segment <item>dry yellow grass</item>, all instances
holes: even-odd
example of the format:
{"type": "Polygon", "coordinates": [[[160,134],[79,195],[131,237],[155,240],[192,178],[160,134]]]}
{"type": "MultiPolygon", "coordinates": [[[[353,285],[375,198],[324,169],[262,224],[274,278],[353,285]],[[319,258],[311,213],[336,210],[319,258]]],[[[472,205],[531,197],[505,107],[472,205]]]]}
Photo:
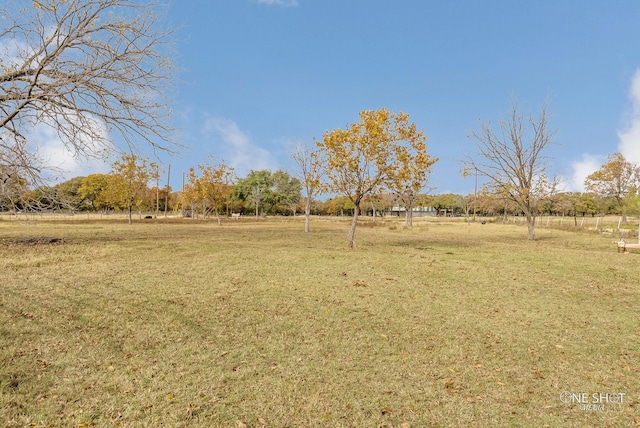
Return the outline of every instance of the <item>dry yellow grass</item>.
{"type": "Polygon", "coordinates": [[[632,426],[640,424],[639,253],[618,254],[610,236],[540,229],[538,241],[527,242],[522,227],[421,221],[410,231],[399,222],[381,221],[358,228],[356,252],[346,249],[346,222],[316,220],[311,234],[304,234],[298,221],[229,222],[219,227],[212,222],[138,223],[131,226],[116,222],[0,222],[0,270],[3,279],[0,300],[0,425],[4,426],[258,426],[397,426],[632,426]],[[624,394],[622,403],[606,403],[604,410],[583,410],[580,403],[563,403],[564,393],[624,394]],[[65,242],[29,245],[28,237],[63,237],[65,242]]]}

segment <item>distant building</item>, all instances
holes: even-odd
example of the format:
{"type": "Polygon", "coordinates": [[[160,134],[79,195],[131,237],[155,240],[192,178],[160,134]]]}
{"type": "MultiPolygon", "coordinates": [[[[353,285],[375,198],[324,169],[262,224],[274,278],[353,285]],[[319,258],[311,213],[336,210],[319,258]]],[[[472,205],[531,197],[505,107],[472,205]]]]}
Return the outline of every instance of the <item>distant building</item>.
{"type": "MultiPolygon", "coordinates": [[[[426,206],[428,207],[413,207],[412,212],[413,217],[436,217],[438,212],[434,207],[426,206]]],[[[391,209],[384,212],[384,215],[387,216],[406,217],[406,208],[398,206],[393,206],[391,209]]]]}

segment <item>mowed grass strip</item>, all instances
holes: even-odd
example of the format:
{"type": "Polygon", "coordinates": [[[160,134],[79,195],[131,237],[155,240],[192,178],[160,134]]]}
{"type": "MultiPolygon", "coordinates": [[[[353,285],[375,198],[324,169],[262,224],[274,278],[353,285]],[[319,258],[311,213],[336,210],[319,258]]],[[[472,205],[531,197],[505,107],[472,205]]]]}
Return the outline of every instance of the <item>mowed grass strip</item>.
{"type": "Polygon", "coordinates": [[[0,221],[0,342],[0,426],[51,426],[346,426],[632,426],[640,424],[640,317],[639,254],[618,254],[611,237],[539,228],[537,242],[526,242],[524,227],[420,221],[413,229],[405,229],[399,221],[363,222],[357,231],[355,252],[346,248],[347,222],[316,221],[312,232],[304,235],[301,222],[229,222],[220,227],[212,222],[67,224],[53,222],[24,225],[0,221]],[[625,394],[622,403],[606,403],[604,410],[583,410],[579,403],[563,403],[559,397],[564,393],[625,394]],[[32,236],[62,237],[64,242],[31,245],[24,243],[32,236]]]}

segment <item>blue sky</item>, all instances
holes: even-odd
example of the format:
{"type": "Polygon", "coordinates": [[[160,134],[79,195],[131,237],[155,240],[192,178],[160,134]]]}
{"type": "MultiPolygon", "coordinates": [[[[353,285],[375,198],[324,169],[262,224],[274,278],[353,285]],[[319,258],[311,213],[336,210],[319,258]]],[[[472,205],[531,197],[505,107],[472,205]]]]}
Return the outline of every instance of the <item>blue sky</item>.
{"type": "Polygon", "coordinates": [[[558,144],[549,153],[554,172],[563,176],[567,190],[582,190],[582,179],[606,160],[606,155],[620,150],[631,160],[640,161],[640,3],[636,0],[595,1],[589,0],[448,0],[180,0],[170,4],[167,17],[171,25],[181,25],[177,34],[176,63],[182,69],[174,93],[174,113],[181,141],[191,147],[178,158],[164,160],[171,165],[173,189],[179,189],[182,173],[213,155],[233,165],[240,177],[252,169],[295,169],[287,154],[296,143],[310,143],[328,131],[357,121],[359,111],[383,108],[409,113],[412,121],[424,130],[430,153],[440,158],[430,179],[436,193],[472,193],[474,180],[460,177],[459,160],[474,152],[475,142],[466,136],[482,122],[496,122],[507,113],[515,96],[524,111],[537,115],[546,100],[558,144]]]}

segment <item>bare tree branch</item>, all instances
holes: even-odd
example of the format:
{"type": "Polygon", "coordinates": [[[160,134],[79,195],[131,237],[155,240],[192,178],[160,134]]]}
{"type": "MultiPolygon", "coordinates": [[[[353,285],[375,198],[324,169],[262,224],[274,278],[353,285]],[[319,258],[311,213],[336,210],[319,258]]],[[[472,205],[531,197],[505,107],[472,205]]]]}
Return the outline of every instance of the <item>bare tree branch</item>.
{"type": "Polygon", "coordinates": [[[46,126],[54,129],[65,147],[77,157],[98,156],[116,151],[138,151],[144,144],[154,150],[170,150],[177,145],[171,139],[170,112],[166,90],[173,81],[174,69],[170,54],[172,32],[163,28],[158,3],[130,0],[40,0],[8,2],[0,8],[2,27],[0,33],[0,164],[21,170],[24,176],[40,177],[42,169],[49,166],[38,154],[32,143],[28,144],[29,130],[37,126],[46,126]]]}
{"type": "Polygon", "coordinates": [[[322,182],[325,172],[324,160],[318,152],[314,151],[309,147],[299,143],[289,155],[299,167],[297,177],[300,181],[305,192],[304,200],[305,204],[305,232],[310,232],[310,219],[311,205],[315,196],[322,192],[323,187],[322,182]]]}
{"type": "Polygon", "coordinates": [[[547,106],[543,106],[538,118],[525,117],[514,99],[508,120],[501,120],[497,132],[490,123],[482,125],[478,132],[474,131],[469,135],[478,142],[478,156],[464,160],[466,170],[475,170],[490,180],[489,185],[499,193],[514,201],[526,216],[529,231],[528,235],[529,239],[535,239],[535,221],[540,201],[554,192],[557,184],[557,179],[550,179],[547,173],[549,158],[544,152],[554,143],[555,132],[548,129],[547,106]]]}

